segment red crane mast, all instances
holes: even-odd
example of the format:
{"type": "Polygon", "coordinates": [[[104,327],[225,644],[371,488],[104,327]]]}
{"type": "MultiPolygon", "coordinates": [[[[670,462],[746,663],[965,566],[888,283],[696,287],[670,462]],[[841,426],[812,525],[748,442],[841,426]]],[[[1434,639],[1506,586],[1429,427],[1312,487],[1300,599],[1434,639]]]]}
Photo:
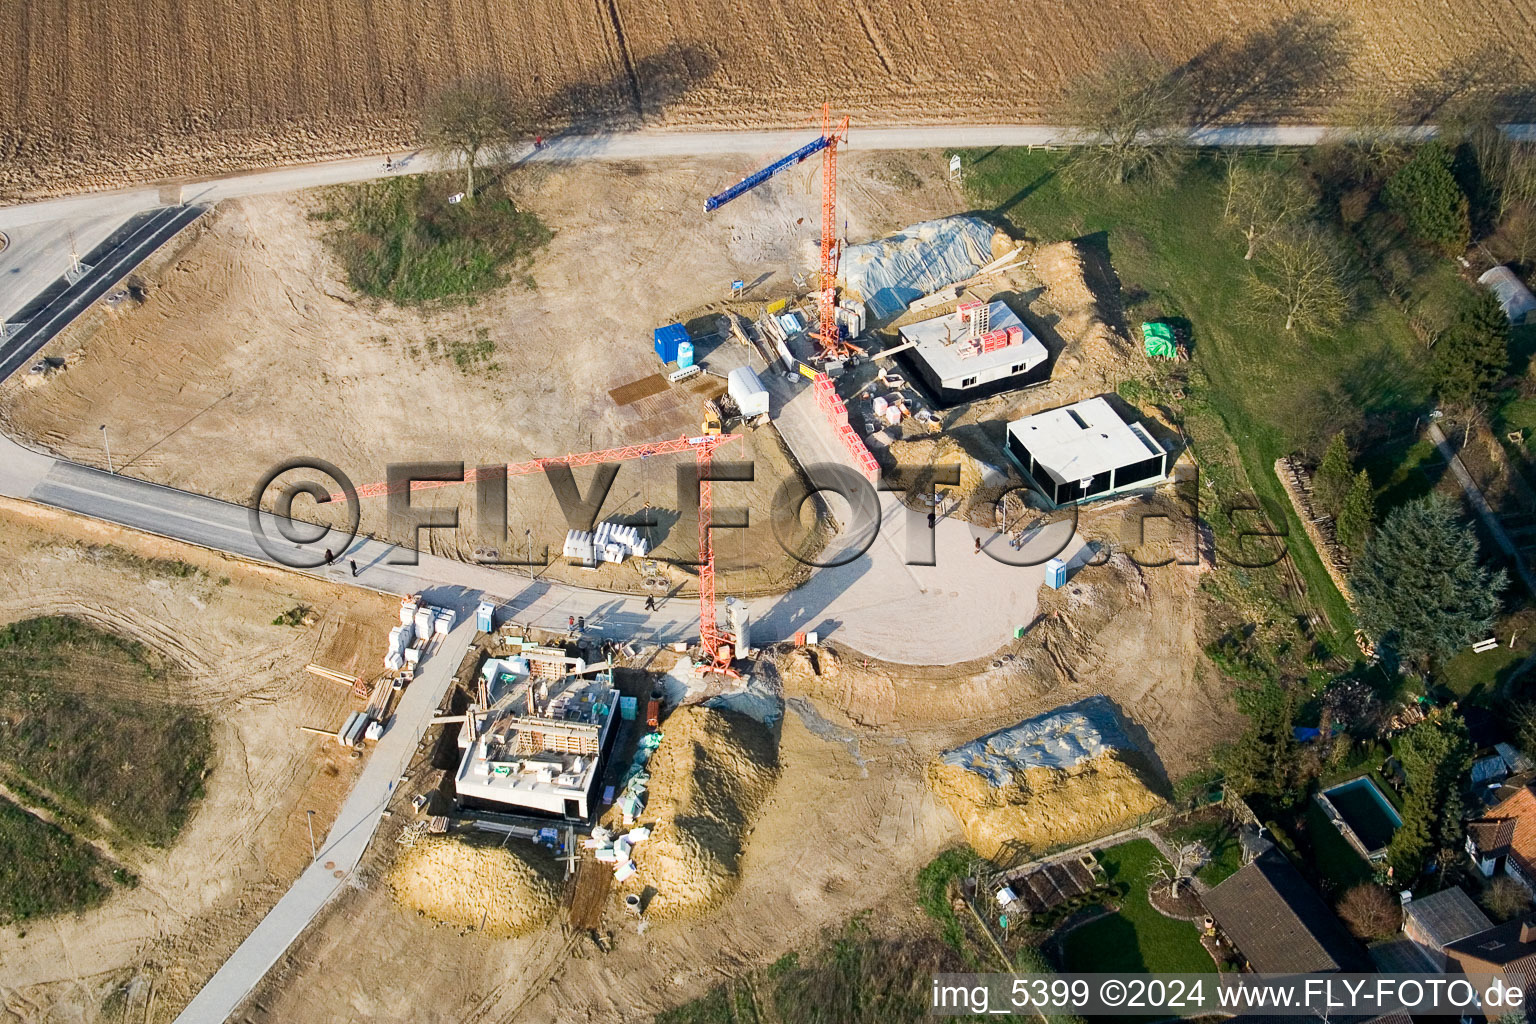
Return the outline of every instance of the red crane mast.
{"type": "Polygon", "coordinates": [[[831,123],[830,103],[823,107],[823,137],[827,142],[823,162],[822,219],[820,246],[819,311],[819,329],[816,335],[824,356],[835,358],[844,347],[840,340],[836,318],[836,283],[840,252],[836,221],[837,163],[838,142],[847,140],[849,119],[845,116],[834,130],[831,123]]]}

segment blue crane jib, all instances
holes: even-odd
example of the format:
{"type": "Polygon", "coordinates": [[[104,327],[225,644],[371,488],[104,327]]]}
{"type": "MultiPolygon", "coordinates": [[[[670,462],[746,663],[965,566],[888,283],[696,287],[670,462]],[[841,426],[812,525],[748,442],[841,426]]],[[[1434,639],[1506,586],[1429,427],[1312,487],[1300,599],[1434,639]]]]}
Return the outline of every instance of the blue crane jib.
{"type": "Polygon", "coordinates": [[[761,184],[777,173],[803,161],[808,157],[826,148],[829,144],[829,139],[824,134],[807,145],[760,170],[742,179],[723,191],[706,199],[704,205],[706,211],[712,211],[761,184]]]}

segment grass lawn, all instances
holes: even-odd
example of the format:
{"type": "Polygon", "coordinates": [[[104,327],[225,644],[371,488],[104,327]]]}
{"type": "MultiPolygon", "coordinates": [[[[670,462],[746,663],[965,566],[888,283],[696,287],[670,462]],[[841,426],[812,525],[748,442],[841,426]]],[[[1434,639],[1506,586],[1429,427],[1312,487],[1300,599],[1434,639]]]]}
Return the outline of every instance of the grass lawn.
{"type": "Polygon", "coordinates": [[[1196,873],[1201,880],[1214,887],[1241,868],[1241,848],[1236,831],[1229,822],[1221,818],[1193,823],[1165,833],[1170,845],[1179,846],[1193,842],[1202,843],[1211,858],[1196,873]]]}
{"type": "Polygon", "coordinates": [[[87,847],[82,845],[66,832],[38,818],[4,799],[0,799],[0,923],[12,924],[43,915],[88,907],[101,901],[109,890],[102,861],[87,847]]]}
{"type": "Polygon", "coordinates": [[[1185,318],[1191,326],[1192,368],[1185,423],[1205,472],[1216,472],[1205,444],[1215,426],[1235,442],[1245,480],[1274,515],[1283,515],[1291,536],[1290,550],[1313,601],[1341,633],[1351,627],[1353,618],[1304,536],[1272,469],[1275,459],[1319,440],[1316,432],[1343,406],[1367,413],[1412,413],[1424,407],[1429,396],[1421,370],[1423,350],[1401,310],[1367,277],[1359,280],[1356,307],[1340,330],[1316,337],[1288,334],[1280,326],[1253,322],[1241,242],[1222,218],[1222,172],[1214,160],[1197,161],[1175,186],[1165,189],[1070,186],[1058,172],[1062,154],[1001,148],[963,153],[969,186],[980,207],[1010,222],[1016,232],[1041,241],[1077,239],[1108,254],[1119,277],[1130,326],[1157,316],[1185,318]]]}
{"type": "MultiPolygon", "coordinates": [[[[512,271],[527,266],[534,251],[548,241],[551,233],[535,215],[519,210],[497,181],[483,186],[474,202],[448,203],[448,197],[463,188],[461,178],[418,174],[335,188],[326,193],[326,204],[315,217],[334,223],[327,240],[347,271],[351,285],[361,293],[403,305],[463,301],[507,284],[512,271]]],[[[474,362],[475,351],[446,352],[462,368],[467,357],[474,362]]]]}
{"type": "Polygon", "coordinates": [[[1309,799],[1303,817],[1305,827],[1302,839],[1303,852],[1310,852],[1309,862],[1326,888],[1336,895],[1360,883],[1371,881],[1374,873],[1372,867],[1341,834],[1314,800],[1309,799]]]}
{"type": "Polygon", "coordinates": [[[38,787],[60,798],[65,817],[77,817],[81,811],[101,814],[129,840],[160,845],[170,842],[183,823],[192,801],[200,795],[204,768],[212,751],[209,724],[201,714],[161,699],[135,699],[134,692],[167,694],[174,672],[147,648],[78,619],[46,616],[0,627],[0,768],[21,788],[38,787]]]}
{"type": "MultiPolygon", "coordinates": [[[[1451,691],[1459,702],[1482,703],[1501,688],[1504,678],[1528,656],[1529,652],[1521,649],[1511,649],[1506,642],[1494,650],[1482,653],[1466,649],[1444,664],[1435,677],[1435,682],[1451,691]]],[[[1507,640],[1508,629],[1503,638],[1507,640]]]]}
{"type": "Polygon", "coordinates": [[[1199,933],[1194,923],[1172,920],[1157,912],[1147,901],[1147,870],[1162,858],[1149,841],[1138,839],[1107,850],[1097,855],[1111,884],[1122,883],[1130,888],[1118,911],[1070,931],[1063,939],[1063,969],[1068,972],[1215,972],[1215,965],[1199,941],[1199,933]]]}

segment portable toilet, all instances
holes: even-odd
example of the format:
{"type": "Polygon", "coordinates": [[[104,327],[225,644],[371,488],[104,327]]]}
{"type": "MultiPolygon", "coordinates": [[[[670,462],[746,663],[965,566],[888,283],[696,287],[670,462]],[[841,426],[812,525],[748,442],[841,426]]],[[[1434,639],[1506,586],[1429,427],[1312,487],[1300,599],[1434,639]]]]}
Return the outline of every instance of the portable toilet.
{"type": "Polygon", "coordinates": [[[726,607],[730,631],[734,637],[736,650],[743,651],[751,649],[750,615],[746,601],[729,596],[726,600],[726,607]]]}
{"type": "Polygon", "coordinates": [[[1065,561],[1059,558],[1052,558],[1045,564],[1045,581],[1047,586],[1053,589],[1058,589],[1064,585],[1067,579],[1067,565],[1065,561]]]}
{"type": "Polygon", "coordinates": [[[481,602],[477,609],[477,630],[483,633],[492,633],[495,627],[494,620],[495,605],[490,602],[481,602]]]}
{"type": "Polygon", "coordinates": [[[653,335],[655,352],[663,363],[671,363],[677,361],[679,345],[688,341],[687,329],[681,323],[674,323],[654,330],[653,335]]]}
{"type": "Polygon", "coordinates": [[[675,359],[680,370],[694,365],[694,347],[691,342],[686,340],[678,343],[676,349],[676,354],[675,359]]]}

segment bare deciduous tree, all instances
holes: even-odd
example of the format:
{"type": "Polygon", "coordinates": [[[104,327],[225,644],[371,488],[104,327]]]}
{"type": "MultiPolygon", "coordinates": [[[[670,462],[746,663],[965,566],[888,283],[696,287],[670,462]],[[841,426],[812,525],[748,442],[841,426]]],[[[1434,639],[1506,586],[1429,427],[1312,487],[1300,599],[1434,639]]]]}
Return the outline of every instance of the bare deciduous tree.
{"type": "Polygon", "coordinates": [[[1179,78],[1169,72],[1170,62],[1130,51],[1121,51],[1107,57],[1102,67],[1074,81],[1057,107],[1056,118],[1080,132],[1084,144],[1074,152],[1072,164],[1088,176],[1118,184],[1133,178],[1158,178],[1170,174],[1184,158],[1187,139],[1188,106],[1185,90],[1179,78]]]}
{"type": "Polygon", "coordinates": [[[1508,875],[1500,875],[1492,879],[1480,898],[1483,907],[1496,922],[1503,922],[1525,914],[1530,911],[1532,904],[1530,893],[1523,886],[1508,875]]]}
{"type": "Polygon", "coordinates": [[[1336,241],[1316,226],[1289,229],[1275,235],[1260,252],[1252,284],[1257,309],[1284,321],[1284,330],[1321,331],[1338,326],[1348,309],[1348,294],[1344,286],[1345,262],[1336,241]]]}
{"type": "Polygon", "coordinates": [[[1388,890],[1372,883],[1362,883],[1348,890],[1340,899],[1336,909],[1341,919],[1345,922],[1356,937],[1364,941],[1387,938],[1397,930],[1401,920],[1401,904],[1388,890]]]}
{"type": "Polygon", "coordinates": [[[1370,180],[1382,178],[1398,163],[1407,149],[1407,141],[1401,130],[1402,115],[1390,99],[1379,93],[1371,91],[1357,93],[1349,98],[1332,113],[1331,120],[1338,128],[1328,136],[1327,143],[1338,148],[1361,177],[1370,180]]]}
{"type": "Polygon", "coordinates": [[[1190,885],[1193,874],[1209,859],[1209,854],[1201,842],[1192,842],[1172,848],[1173,860],[1169,860],[1159,857],[1148,867],[1147,880],[1150,891],[1165,891],[1171,898],[1176,898],[1181,889],[1190,885]]]}
{"type": "Polygon", "coordinates": [[[471,78],[459,81],[438,92],[427,105],[423,113],[421,131],[424,144],[451,163],[462,166],[465,172],[465,201],[472,202],[475,195],[475,174],[477,166],[485,159],[494,159],[501,155],[515,137],[510,95],[502,82],[493,78],[471,78]]]}
{"type": "Polygon", "coordinates": [[[1227,164],[1226,219],[1238,227],[1247,243],[1244,259],[1251,260],[1262,244],[1273,235],[1292,224],[1311,209],[1315,198],[1302,180],[1284,173],[1274,166],[1256,166],[1239,159],[1227,164]]]}

